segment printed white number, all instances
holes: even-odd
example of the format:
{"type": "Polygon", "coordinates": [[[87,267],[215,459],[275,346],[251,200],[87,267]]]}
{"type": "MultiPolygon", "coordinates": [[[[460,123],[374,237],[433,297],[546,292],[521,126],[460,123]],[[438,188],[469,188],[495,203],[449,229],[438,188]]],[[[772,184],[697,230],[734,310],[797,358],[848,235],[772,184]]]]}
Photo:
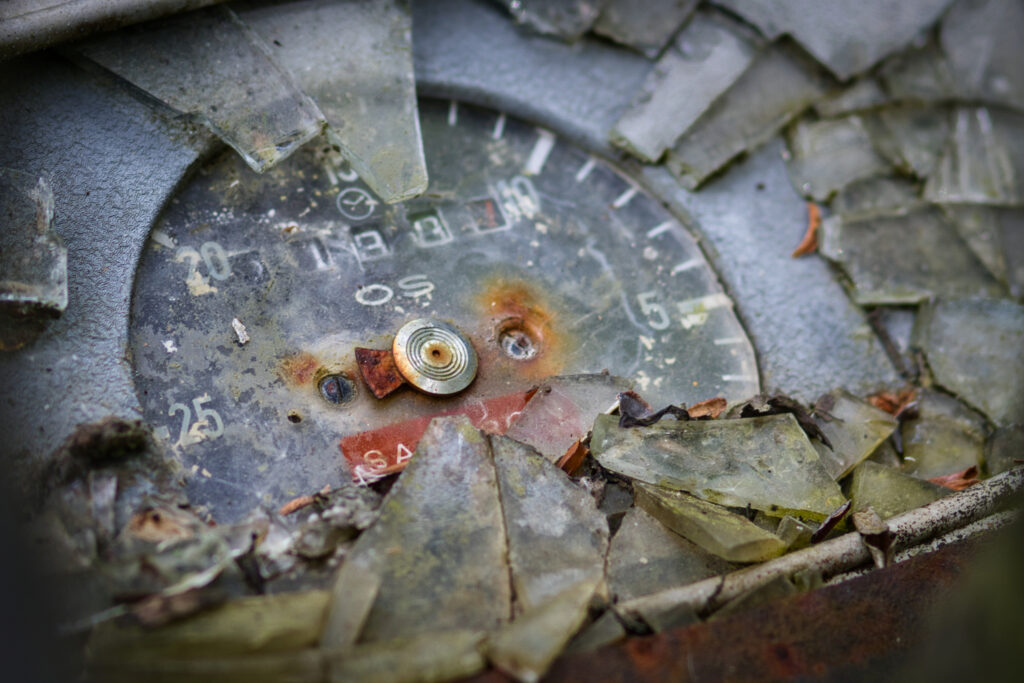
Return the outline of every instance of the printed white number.
{"type": "Polygon", "coordinates": [[[210,274],[214,279],[222,281],[227,279],[231,274],[231,269],[227,254],[221,245],[216,242],[209,241],[202,244],[199,251],[206,267],[210,274]]]}
{"type": "Polygon", "coordinates": [[[495,186],[505,213],[508,217],[510,223],[514,223],[520,220],[533,218],[540,212],[540,200],[532,182],[527,178],[520,175],[512,178],[509,182],[499,181],[495,186]]]}
{"type": "Polygon", "coordinates": [[[168,415],[173,416],[177,413],[182,413],[182,419],[177,444],[185,445],[207,439],[213,439],[222,435],[224,431],[224,424],[220,415],[212,408],[204,408],[203,405],[213,400],[208,394],[204,395],[193,399],[192,404],[195,411],[196,421],[192,423],[192,412],[186,404],[175,402],[169,408],[168,415]],[[211,419],[213,424],[211,428],[211,419]]]}
{"type": "Polygon", "coordinates": [[[418,245],[423,248],[428,248],[443,245],[452,241],[452,235],[444,223],[439,213],[437,215],[427,214],[413,220],[412,225],[418,245]]]}
{"type": "Polygon", "coordinates": [[[382,234],[376,228],[353,233],[352,237],[357,257],[360,262],[376,260],[385,257],[390,253],[382,234]]]}
{"type": "Polygon", "coordinates": [[[657,301],[658,296],[657,292],[651,291],[639,293],[637,297],[642,313],[648,317],[647,324],[654,330],[666,330],[670,325],[670,320],[666,311],[663,305],[657,301]]]}
{"type": "Polygon", "coordinates": [[[223,247],[216,242],[209,241],[202,244],[198,251],[191,247],[182,247],[177,250],[175,261],[180,262],[188,262],[188,269],[187,282],[200,282],[202,277],[198,270],[199,262],[203,262],[210,276],[217,280],[224,281],[232,275],[228,256],[223,247]]]}

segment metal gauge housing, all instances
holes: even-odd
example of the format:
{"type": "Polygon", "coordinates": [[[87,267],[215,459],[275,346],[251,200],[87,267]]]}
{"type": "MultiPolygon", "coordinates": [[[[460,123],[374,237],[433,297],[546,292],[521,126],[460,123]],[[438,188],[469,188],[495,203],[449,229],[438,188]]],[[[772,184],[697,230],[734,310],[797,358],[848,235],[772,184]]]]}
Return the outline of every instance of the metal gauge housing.
{"type": "Polygon", "coordinates": [[[431,185],[425,195],[394,206],[381,203],[328,145],[311,145],[267,174],[255,175],[229,150],[213,158],[184,185],[153,229],[138,268],[131,320],[131,351],[136,385],[145,417],[189,472],[192,502],[207,505],[218,519],[235,519],[253,508],[347,478],[343,439],[387,425],[458,410],[521,394],[549,376],[607,372],[627,378],[654,404],[691,402],[716,396],[739,400],[758,390],[753,349],[696,242],[667,209],[625,174],[552,133],[498,113],[447,101],[423,100],[420,112],[431,185]],[[355,362],[355,347],[389,349],[397,330],[412,319],[433,319],[455,327],[470,340],[479,357],[478,374],[467,390],[440,398],[406,388],[380,400],[365,387],[355,362]]]}

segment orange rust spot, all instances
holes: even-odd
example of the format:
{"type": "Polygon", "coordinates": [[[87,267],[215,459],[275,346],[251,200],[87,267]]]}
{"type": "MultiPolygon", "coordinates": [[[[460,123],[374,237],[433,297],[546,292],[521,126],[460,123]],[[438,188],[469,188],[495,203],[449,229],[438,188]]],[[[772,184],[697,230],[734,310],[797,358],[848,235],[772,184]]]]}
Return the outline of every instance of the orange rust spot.
{"type": "Polygon", "coordinates": [[[566,363],[568,352],[571,347],[560,324],[563,315],[540,288],[522,280],[498,276],[484,283],[481,293],[476,298],[476,304],[485,327],[488,344],[482,349],[477,349],[481,356],[490,355],[496,360],[502,359],[506,362],[514,362],[518,375],[533,378],[543,378],[559,374],[566,363]],[[499,338],[503,332],[512,332],[519,330],[530,336],[537,354],[529,359],[514,361],[509,360],[500,349],[499,338]]]}
{"type": "Polygon", "coordinates": [[[293,385],[299,385],[310,384],[321,364],[317,358],[307,352],[300,352],[284,358],[279,367],[279,374],[284,381],[293,385]]]}
{"type": "Polygon", "coordinates": [[[382,350],[363,348],[359,347],[354,350],[356,362],[364,381],[377,399],[382,399],[395,391],[406,382],[399,372],[391,350],[382,350]]]}

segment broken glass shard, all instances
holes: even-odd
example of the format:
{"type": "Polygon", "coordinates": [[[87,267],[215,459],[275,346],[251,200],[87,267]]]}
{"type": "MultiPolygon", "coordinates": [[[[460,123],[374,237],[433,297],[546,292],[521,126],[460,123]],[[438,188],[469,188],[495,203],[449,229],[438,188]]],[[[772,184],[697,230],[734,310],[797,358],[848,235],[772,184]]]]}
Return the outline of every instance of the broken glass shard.
{"type": "Polygon", "coordinates": [[[594,32],[636,49],[652,59],[656,58],[681,25],[691,15],[698,4],[699,0],[646,0],[642,11],[638,11],[634,0],[604,0],[601,12],[593,26],[594,32]]]}
{"type": "Polygon", "coordinates": [[[261,172],[279,162],[322,131],[325,119],[315,104],[295,86],[291,75],[274,61],[262,41],[226,7],[212,7],[136,26],[75,46],[80,53],[123,78],[171,108],[197,117],[243,157],[254,170],[261,172]]]}
{"type": "Polygon", "coordinates": [[[939,19],[952,0],[919,0],[913,3],[902,0],[865,0],[855,3],[837,0],[715,0],[716,4],[726,7],[758,27],[767,37],[774,38],[785,33],[793,37],[837,76],[844,80],[867,69],[892,52],[902,48],[939,19]]]}
{"type": "Polygon", "coordinates": [[[815,66],[786,46],[777,44],[766,49],[729,89],[718,98],[682,136],[668,154],[666,162],[668,168],[687,189],[694,189],[736,156],[765,142],[789,121],[826,93],[832,84],[815,66]]]}
{"type": "Polygon", "coordinates": [[[506,436],[531,446],[552,462],[557,462],[570,449],[589,432],[597,415],[609,411],[615,404],[618,393],[631,389],[631,383],[627,380],[609,375],[596,374],[547,379],[537,390],[507,431],[506,436]]]}
{"type": "Polygon", "coordinates": [[[927,206],[899,215],[846,219],[834,215],[822,222],[819,252],[843,268],[852,283],[854,300],[861,305],[882,304],[912,304],[935,296],[981,296],[1002,294],[1002,288],[961,240],[955,228],[937,207],[927,206]]]}
{"type": "Polygon", "coordinates": [[[775,576],[768,581],[737,596],[723,605],[710,616],[711,620],[727,616],[773,602],[777,600],[797,594],[799,590],[787,576],[775,576]]]}
{"type": "Polygon", "coordinates": [[[957,99],[960,94],[957,83],[943,51],[935,41],[931,40],[921,46],[914,46],[886,60],[879,69],[878,76],[890,98],[901,101],[925,103],[957,99]]]}
{"type": "Polygon", "coordinates": [[[786,547],[785,542],[774,534],[758,526],[746,518],[717,505],[699,499],[683,492],[637,483],[636,488],[638,505],[669,528],[709,552],[727,561],[746,563],[764,561],[782,554],[786,547]]]}
{"type": "Polygon", "coordinates": [[[1007,280],[1007,269],[1006,256],[1002,248],[999,214],[1003,209],[981,205],[944,205],[943,209],[955,224],[961,237],[979,259],[997,280],[1005,284],[1007,280]]]}
{"type": "Polygon", "coordinates": [[[904,470],[922,479],[928,479],[961,471],[971,466],[982,466],[985,429],[983,418],[952,397],[933,390],[922,389],[918,391],[916,405],[917,417],[901,424],[901,436],[903,448],[904,470]]]}
{"type": "Polygon", "coordinates": [[[1024,44],[1020,41],[1024,31],[1024,5],[1018,0],[963,0],[955,3],[943,19],[940,32],[940,43],[948,59],[949,66],[963,94],[969,99],[1002,104],[1024,110],[1024,71],[1020,68],[1024,60],[1024,44]]]}
{"type": "Polygon", "coordinates": [[[988,107],[960,107],[955,114],[952,132],[941,157],[925,186],[924,198],[937,203],[972,203],[1005,206],[1018,206],[1024,204],[1024,115],[988,107]]]}
{"type": "Polygon", "coordinates": [[[867,77],[858,79],[838,92],[825,98],[814,105],[814,110],[822,117],[829,118],[860,112],[878,107],[886,103],[888,98],[875,78],[867,77]]]}
{"type": "Polygon", "coordinates": [[[853,510],[873,509],[881,518],[885,519],[932,502],[947,494],[949,490],[930,482],[919,479],[886,466],[871,462],[864,462],[854,470],[850,487],[850,495],[854,503],[853,510]]]}
{"type": "Polygon", "coordinates": [[[582,629],[573,639],[566,648],[566,653],[591,652],[620,640],[626,636],[626,631],[616,616],[613,610],[609,609],[592,623],[582,629]]]}
{"type": "Polygon", "coordinates": [[[875,450],[877,446],[887,439],[898,426],[897,420],[887,413],[854,396],[841,388],[821,397],[814,407],[814,421],[833,445],[831,450],[819,442],[813,442],[824,467],[835,480],[841,479],[875,450]]]}
{"type": "Polygon", "coordinates": [[[480,651],[485,634],[470,630],[442,630],[419,635],[360,645],[354,649],[327,656],[327,682],[336,683],[436,683],[470,677],[486,668],[486,661],[480,651]]]}
{"type": "Polygon", "coordinates": [[[807,523],[788,515],[780,520],[775,533],[786,545],[787,551],[799,549],[810,544],[813,535],[816,529],[807,523]]]}
{"type": "Polygon", "coordinates": [[[926,179],[936,166],[950,133],[950,114],[945,108],[932,106],[904,105],[885,108],[865,116],[864,121],[872,142],[877,150],[902,173],[926,179]]]}
{"type": "Polygon", "coordinates": [[[832,213],[842,215],[843,219],[852,219],[885,214],[891,215],[905,213],[920,203],[917,186],[909,179],[892,177],[872,177],[851,183],[838,192],[831,203],[832,213]]]}
{"type": "Polygon", "coordinates": [[[562,651],[586,618],[589,603],[597,582],[574,583],[561,593],[533,606],[488,638],[486,646],[486,654],[491,663],[525,683],[531,683],[539,680],[562,651]]]}
{"type": "Polygon", "coordinates": [[[641,482],[687,492],[709,501],[733,507],[751,507],[780,517],[789,514],[816,520],[823,520],[844,501],[839,488],[823,468],[815,451],[794,417],[790,413],[757,418],[661,423],[649,427],[624,429],[619,427],[615,416],[601,416],[595,424],[591,445],[592,452],[602,467],[641,482]]]}
{"type": "Polygon", "coordinates": [[[786,165],[793,186],[803,195],[820,202],[826,200],[839,189],[856,180],[888,172],[889,164],[875,151],[861,118],[855,115],[840,118],[817,121],[800,121],[791,128],[788,137],[789,156],[786,165]]]}
{"type": "Polygon", "coordinates": [[[603,577],[603,566],[608,543],[608,530],[604,515],[598,511],[593,497],[585,490],[573,484],[566,474],[527,446],[505,437],[493,437],[491,441],[508,541],[509,562],[517,609],[531,610],[580,585],[589,586],[584,604],[603,577]]]}
{"type": "Polygon", "coordinates": [[[539,33],[557,36],[569,40],[576,40],[591,27],[596,20],[603,4],[602,0],[500,0],[508,9],[511,15],[520,23],[527,25],[539,33]]]}
{"type": "Polygon", "coordinates": [[[421,138],[412,59],[411,16],[406,2],[362,0],[335,3],[324,0],[304,0],[290,3],[255,3],[239,8],[239,16],[267,41],[276,60],[293,74],[298,85],[314,100],[327,119],[329,139],[336,144],[353,171],[386,203],[402,201],[421,194],[427,187],[427,174],[421,138]]]}
{"type": "MultiPolygon", "coordinates": [[[[755,57],[760,46],[756,37],[720,15],[709,13],[700,13],[694,17],[680,33],[649,75],[639,93],[612,132],[612,142],[648,162],[657,162],[676,141],[749,66],[755,57]]],[[[633,8],[632,15],[644,15],[633,8]]]]}
{"type": "Polygon", "coordinates": [[[989,474],[993,476],[1024,464],[1020,462],[1024,454],[1024,425],[1012,425],[1007,427],[996,428],[986,444],[985,455],[986,468],[989,474]]]}
{"type": "MultiPolygon", "coordinates": [[[[381,577],[380,588],[362,630],[360,642],[372,642],[454,629],[491,630],[507,620],[510,613],[511,589],[506,561],[507,549],[495,471],[488,441],[465,417],[435,418],[421,440],[408,467],[383,501],[379,520],[359,537],[341,569],[351,562],[381,577]]],[[[345,587],[338,585],[334,593],[345,593],[345,587]]]]}
{"type": "Polygon", "coordinates": [[[610,545],[607,562],[607,578],[609,590],[616,601],[623,601],[655,593],[734,570],[737,566],[705,551],[694,543],[668,529],[640,507],[634,507],[627,512],[610,545]]]}
{"type": "Polygon", "coordinates": [[[936,382],[979,409],[998,425],[1024,422],[1024,363],[1021,358],[1024,347],[1024,306],[1008,300],[976,300],[940,300],[923,307],[918,316],[915,339],[919,347],[924,351],[936,382]]]}
{"type": "Polygon", "coordinates": [[[153,629],[116,621],[105,622],[94,629],[89,642],[90,656],[98,659],[128,657],[138,660],[213,657],[288,652],[314,646],[317,642],[330,594],[325,591],[308,591],[273,595],[240,597],[182,620],[153,629]]]}
{"type": "Polygon", "coordinates": [[[60,315],[67,306],[67,253],[59,236],[52,230],[53,212],[53,194],[45,178],[0,167],[0,212],[3,222],[0,226],[0,350],[10,350],[22,346],[42,331],[45,319],[60,315]]]}

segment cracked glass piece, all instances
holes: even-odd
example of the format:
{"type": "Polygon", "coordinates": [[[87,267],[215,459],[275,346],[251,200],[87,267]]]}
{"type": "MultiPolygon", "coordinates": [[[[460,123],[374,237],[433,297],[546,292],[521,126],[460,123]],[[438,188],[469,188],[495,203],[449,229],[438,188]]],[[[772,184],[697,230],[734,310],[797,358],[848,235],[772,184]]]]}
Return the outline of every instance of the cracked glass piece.
{"type": "Polygon", "coordinates": [[[730,600],[711,615],[708,620],[720,618],[770,603],[783,598],[797,594],[799,590],[787,576],[776,576],[765,583],[755,587],[730,600]]]}
{"type": "Polygon", "coordinates": [[[906,212],[920,203],[917,186],[909,179],[885,176],[877,176],[853,182],[839,191],[830,204],[833,213],[841,215],[845,219],[860,218],[882,214],[892,215],[906,212]]]}
{"type": "Polygon", "coordinates": [[[687,492],[711,502],[734,507],[751,507],[780,517],[788,514],[819,521],[831,514],[844,500],[839,488],[823,468],[813,447],[791,413],[758,418],[679,422],[675,423],[664,421],[647,428],[619,428],[616,416],[601,416],[595,424],[591,445],[592,453],[604,468],[641,482],[687,492]]]}
{"type": "MultiPolygon", "coordinates": [[[[760,40],[736,23],[717,14],[701,13],[695,16],[679,34],[650,73],[630,107],[618,122],[611,134],[612,143],[647,161],[656,163],[676,141],[746,70],[755,58],[760,47],[760,40]]],[[[634,9],[632,14],[643,14],[634,9]]]]}
{"type": "Polygon", "coordinates": [[[603,577],[609,535],[605,516],[598,511],[593,496],[573,483],[566,474],[527,446],[505,437],[492,437],[491,442],[508,542],[509,563],[517,610],[529,611],[579,586],[590,586],[583,600],[585,604],[603,577]]]}
{"type": "Polygon", "coordinates": [[[1024,425],[1017,424],[1006,427],[997,428],[989,438],[986,444],[985,455],[985,461],[988,474],[992,476],[1020,466],[1019,460],[1024,456],[1024,425]]]}
{"type": "Polygon", "coordinates": [[[67,252],[59,236],[52,228],[54,206],[51,188],[43,177],[5,168],[0,168],[0,256],[0,350],[13,350],[21,347],[37,337],[45,330],[48,320],[59,316],[68,304],[67,279],[67,252]]]}
{"type": "Polygon", "coordinates": [[[925,186],[923,198],[938,203],[971,203],[1008,206],[1024,205],[1024,115],[986,107],[963,107],[956,110],[951,134],[941,157],[925,186]]]}
{"type": "Polygon", "coordinates": [[[951,127],[949,110],[940,107],[913,105],[903,105],[880,109],[864,117],[864,122],[874,146],[884,157],[903,173],[925,179],[932,173],[949,138],[951,127]]]}
{"type": "Polygon", "coordinates": [[[637,504],[668,528],[699,546],[706,551],[727,561],[740,563],[761,562],[780,555],[786,550],[786,543],[776,535],[758,526],[745,517],[730,511],[716,504],[707,502],[683,492],[636,483],[637,504]]]}
{"type": "Polygon", "coordinates": [[[666,166],[686,189],[694,189],[739,154],[765,142],[793,118],[826,93],[833,84],[813,64],[785,46],[776,44],[763,51],[749,68],[687,130],[667,154],[666,166]]]}
{"type": "Polygon", "coordinates": [[[841,389],[837,389],[819,399],[814,408],[813,419],[832,444],[832,449],[817,441],[812,442],[825,468],[834,479],[838,480],[844,477],[857,465],[868,457],[898,427],[898,422],[894,417],[841,389]]]}
{"type": "Polygon", "coordinates": [[[888,467],[896,469],[902,469],[903,464],[899,454],[896,449],[891,440],[883,443],[869,456],[867,462],[871,462],[888,467]]]}
{"type": "Polygon", "coordinates": [[[597,374],[550,378],[542,384],[506,432],[509,437],[533,447],[551,462],[556,462],[589,433],[597,414],[608,412],[615,404],[619,393],[631,389],[631,382],[614,376],[597,374]]]}
{"type": "Polygon", "coordinates": [[[412,59],[411,16],[407,4],[396,0],[351,0],[340,2],[325,0],[302,0],[281,4],[251,2],[238,8],[240,18],[264,38],[277,61],[292,73],[300,88],[316,102],[328,122],[327,135],[360,178],[387,204],[420,195],[427,188],[427,173],[421,136],[412,59]]]}
{"type": "Polygon", "coordinates": [[[864,0],[854,3],[843,0],[715,0],[716,4],[726,7],[756,26],[770,39],[788,33],[837,76],[844,80],[867,69],[892,52],[902,48],[939,19],[952,0],[918,0],[914,2],[903,0],[864,0]]]}
{"type": "Polygon", "coordinates": [[[604,3],[603,0],[498,0],[520,24],[524,24],[541,34],[554,35],[569,40],[575,40],[582,36],[596,21],[604,3]]]}
{"type": "MultiPolygon", "coordinates": [[[[382,503],[380,517],[357,541],[342,567],[352,562],[381,577],[380,589],[361,632],[360,642],[373,642],[448,630],[465,629],[486,631],[497,627],[509,618],[511,598],[506,541],[495,471],[487,439],[464,416],[432,420],[408,466],[382,503]]],[[[345,586],[336,586],[335,593],[345,593],[345,586]]]]}
{"type": "Polygon", "coordinates": [[[251,168],[260,173],[282,160],[322,131],[325,119],[313,101],[296,87],[291,75],[273,60],[261,40],[226,7],[213,7],[131,27],[75,47],[81,54],[123,78],[173,109],[197,117],[226,143],[237,151],[251,168]]]}
{"type": "MultiPolygon", "coordinates": [[[[943,209],[955,224],[960,235],[977,257],[1000,283],[1007,283],[1007,260],[1002,245],[1000,221],[1000,214],[1003,209],[981,205],[944,205],[943,209]]],[[[1023,216],[1024,212],[1008,210],[1023,216]]]]}
{"type": "Polygon", "coordinates": [[[498,668],[525,683],[532,683],[539,680],[562,651],[587,617],[589,601],[596,587],[596,582],[580,582],[569,587],[559,594],[529,608],[510,623],[488,637],[486,648],[487,658],[498,668]]]}
{"type": "Polygon", "coordinates": [[[730,572],[739,567],[704,550],[691,541],[668,529],[640,507],[633,507],[626,514],[610,545],[607,562],[607,584],[614,600],[623,601],[659,592],[666,589],[689,584],[705,578],[730,572]]]}
{"type": "Polygon", "coordinates": [[[566,648],[566,654],[581,652],[591,652],[623,639],[626,635],[625,629],[616,616],[613,610],[609,609],[592,623],[584,627],[573,639],[566,648]]]}
{"type": "Polygon", "coordinates": [[[904,422],[901,426],[904,471],[921,479],[927,479],[961,471],[969,467],[982,465],[986,430],[983,418],[955,398],[934,390],[920,389],[916,399],[918,417],[904,422]]]}
{"type": "Polygon", "coordinates": [[[915,45],[902,52],[887,59],[880,67],[877,75],[889,97],[893,100],[924,103],[957,99],[961,94],[950,66],[943,51],[936,41],[930,40],[920,46],[915,45]]]}
{"type": "Polygon", "coordinates": [[[890,170],[888,162],[875,151],[861,118],[855,115],[841,118],[813,121],[802,120],[796,123],[787,134],[789,154],[786,163],[788,174],[795,189],[805,196],[820,202],[827,200],[838,190],[854,181],[872,176],[885,174],[890,170]]]}
{"type": "Polygon", "coordinates": [[[149,628],[116,620],[103,623],[93,630],[89,643],[90,657],[100,659],[116,659],[127,657],[138,660],[154,660],[180,658],[219,657],[300,650],[316,644],[330,597],[328,591],[308,591],[273,595],[237,597],[221,605],[157,628],[149,628]]]}
{"type": "MultiPolygon", "coordinates": [[[[366,644],[327,657],[327,681],[334,683],[434,683],[470,677],[486,668],[486,661],[481,651],[484,633],[470,630],[442,630],[419,635],[366,644]]],[[[321,680],[317,678],[296,680],[321,680]]]]}
{"type": "Polygon", "coordinates": [[[807,546],[811,543],[811,539],[816,529],[810,525],[802,521],[791,516],[787,515],[780,520],[774,533],[786,544],[787,551],[799,549],[807,546]]]}
{"type": "Polygon", "coordinates": [[[921,308],[915,329],[915,342],[924,352],[936,382],[983,412],[999,426],[1024,422],[1024,362],[1021,357],[1024,346],[1024,306],[1008,300],[938,300],[921,308]]]}
{"type": "Polygon", "coordinates": [[[999,296],[1004,290],[960,238],[955,228],[938,207],[926,206],[900,215],[880,216],[852,219],[832,216],[824,220],[819,233],[821,254],[840,265],[853,283],[853,300],[862,305],[881,304],[913,304],[935,296],[999,296]]]}
{"type": "Polygon", "coordinates": [[[941,23],[940,43],[948,59],[948,64],[961,91],[966,98],[1007,105],[1024,110],[1024,70],[1020,69],[1024,61],[1024,44],[1020,41],[1024,32],[1024,5],[1018,0],[960,0],[953,4],[941,23]]]}
{"type": "Polygon", "coordinates": [[[642,11],[638,11],[635,0],[604,0],[601,12],[593,26],[594,32],[636,49],[652,59],[657,57],[676,31],[690,16],[697,7],[699,0],[645,0],[642,11]]]}
{"type": "Polygon", "coordinates": [[[861,464],[853,472],[849,493],[853,501],[853,510],[857,511],[872,508],[883,520],[932,502],[952,492],[940,486],[909,475],[884,465],[868,461],[861,464]]]}
{"type": "Polygon", "coordinates": [[[842,116],[848,114],[861,112],[887,104],[888,98],[876,78],[864,77],[856,80],[836,93],[826,97],[814,105],[814,110],[820,116],[825,118],[842,116]]]}

